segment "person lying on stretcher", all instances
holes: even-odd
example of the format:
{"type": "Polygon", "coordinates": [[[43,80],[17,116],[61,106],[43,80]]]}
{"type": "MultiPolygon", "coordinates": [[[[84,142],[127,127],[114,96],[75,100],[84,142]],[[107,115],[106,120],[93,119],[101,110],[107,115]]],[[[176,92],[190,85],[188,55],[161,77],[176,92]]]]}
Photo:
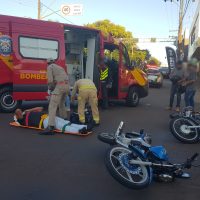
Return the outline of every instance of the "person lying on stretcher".
{"type": "MultiPolygon", "coordinates": [[[[14,117],[14,121],[23,126],[33,127],[41,129],[46,129],[48,126],[48,115],[43,112],[43,107],[37,107],[35,108],[34,108],[22,111],[21,109],[16,109],[14,117]]],[[[70,123],[70,121],[65,120],[59,117],[56,117],[55,122],[55,128],[63,132],[74,133],[87,134],[89,130],[87,130],[87,125],[82,125],[74,124],[70,123]]]]}

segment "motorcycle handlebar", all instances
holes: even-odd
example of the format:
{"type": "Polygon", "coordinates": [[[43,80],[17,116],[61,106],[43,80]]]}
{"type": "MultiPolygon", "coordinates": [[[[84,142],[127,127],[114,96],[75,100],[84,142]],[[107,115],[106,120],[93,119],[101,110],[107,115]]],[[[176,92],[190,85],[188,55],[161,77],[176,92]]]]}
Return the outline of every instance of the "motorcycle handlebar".
{"type": "Polygon", "coordinates": [[[195,153],[190,159],[191,163],[192,162],[200,155],[197,153],[195,153]]]}
{"type": "Polygon", "coordinates": [[[121,135],[124,124],[124,123],[125,122],[121,121],[115,135],[117,136],[121,135]]]}
{"type": "Polygon", "coordinates": [[[192,164],[199,155],[198,153],[195,153],[192,157],[187,159],[187,160],[184,164],[184,168],[188,168],[187,169],[191,168],[191,166],[192,164]]]}

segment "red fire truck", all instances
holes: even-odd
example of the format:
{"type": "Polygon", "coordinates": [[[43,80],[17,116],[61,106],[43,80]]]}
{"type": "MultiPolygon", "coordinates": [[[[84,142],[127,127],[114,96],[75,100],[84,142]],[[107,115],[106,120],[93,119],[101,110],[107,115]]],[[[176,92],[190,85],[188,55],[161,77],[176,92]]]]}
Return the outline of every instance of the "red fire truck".
{"type": "MultiPolygon", "coordinates": [[[[111,69],[113,78],[113,86],[109,91],[109,97],[112,99],[126,99],[128,106],[136,106],[141,98],[147,96],[148,92],[148,84],[145,73],[138,71],[134,75],[126,47],[121,42],[117,44],[111,37],[104,38],[101,31],[85,27],[53,22],[8,16],[0,15],[0,110],[6,112],[12,112],[20,105],[22,101],[39,100],[45,100],[47,95],[47,81],[46,72],[47,66],[46,59],[51,58],[55,59],[57,64],[62,66],[68,71],[70,85],[72,86],[76,80],[83,77],[92,79],[100,92],[99,71],[99,60],[104,58],[104,53],[109,52],[111,56],[113,52],[118,54],[115,59],[111,59],[112,65],[111,69]],[[139,84],[139,80],[143,80],[143,84],[139,84]]],[[[100,100],[101,98],[101,92],[98,93],[100,100]]]]}

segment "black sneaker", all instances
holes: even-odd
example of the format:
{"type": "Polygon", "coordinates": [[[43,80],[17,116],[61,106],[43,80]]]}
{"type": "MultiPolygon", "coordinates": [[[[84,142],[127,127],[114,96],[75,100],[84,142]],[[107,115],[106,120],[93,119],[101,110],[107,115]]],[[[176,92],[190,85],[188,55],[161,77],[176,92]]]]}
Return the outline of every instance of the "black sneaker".
{"type": "Polygon", "coordinates": [[[91,122],[87,124],[87,131],[90,132],[91,132],[94,127],[94,123],[91,123],[91,122]]]}
{"type": "Polygon", "coordinates": [[[95,123],[97,122],[93,121],[94,126],[99,126],[101,124],[99,123],[95,123]]]}
{"type": "Polygon", "coordinates": [[[79,130],[80,135],[81,134],[87,134],[88,132],[88,131],[85,127],[79,130]]]}
{"type": "Polygon", "coordinates": [[[44,130],[38,133],[41,135],[54,135],[55,134],[54,129],[54,127],[50,126],[52,127],[49,127],[44,130]]]}

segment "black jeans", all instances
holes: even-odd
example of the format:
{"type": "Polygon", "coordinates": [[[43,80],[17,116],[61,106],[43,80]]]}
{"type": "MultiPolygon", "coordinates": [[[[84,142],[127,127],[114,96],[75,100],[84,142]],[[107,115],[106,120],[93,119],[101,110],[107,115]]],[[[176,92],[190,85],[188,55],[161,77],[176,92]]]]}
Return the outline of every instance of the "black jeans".
{"type": "Polygon", "coordinates": [[[102,81],[101,84],[102,98],[102,108],[104,108],[104,109],[108,108],[108,95],[107,82],[106,81],[102,81]]]}
{"type": "Polygon", "coordinates": [[[170,95],[170,105],[168,106],[173,107],[173,104],[175,95],[177,95],[177,102],[176,107],[180,107],[181,99],[181,94],[178,90],[178,84],[174,84],[172,83],[170,95]]]}

